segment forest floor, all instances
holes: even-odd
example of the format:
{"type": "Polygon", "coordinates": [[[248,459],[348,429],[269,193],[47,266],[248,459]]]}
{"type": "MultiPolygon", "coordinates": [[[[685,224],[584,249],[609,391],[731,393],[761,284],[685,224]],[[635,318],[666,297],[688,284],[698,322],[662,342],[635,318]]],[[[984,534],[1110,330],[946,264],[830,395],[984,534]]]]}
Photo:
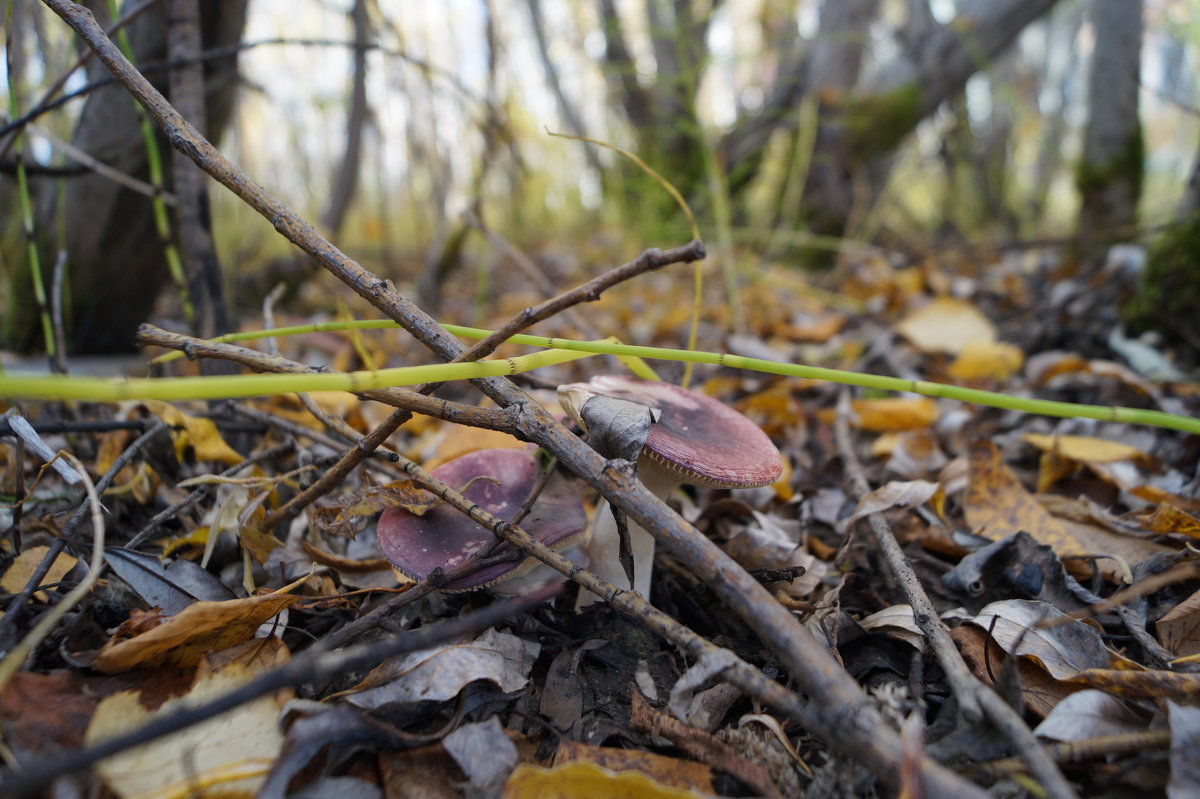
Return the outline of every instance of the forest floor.
{"type": "MultiPolygon", "coordinates": [[[[389,416],[390,407],[346,392],[311,393],[320,420],[292,394],[222,402],[14,403],[0,434],[3,617],[0,621],[0,719],[5,730],[0,794],[27,788],[45,795],[228,796],[461,797],[924,796],[931,759],[999,796],[1200,796],[1200,610],[1198,437],[1160,427],[1036,414],[753,371],[699,365],[691,385],[743,413],[764,430],[782,455],[783,473],[773,485],[739,490],[685,487],[668,498],[679,514],[753,575],[868,696],[880,740],[900,738],[904,768],[888,773],[850,746],[851,731],[812,730],[805,720],[837,718],[832,696],[802,695],[805,683],[726,600],[728,592],[669,547],[657,548],[650,601],[675,626],[665,639],[642,609],[598,603],[575,610],[581,588],[569,583],[551,598],[417,589],[382,556],[375,534],[380,511],[427,515],[439,500],[418,490],[396,459],[372,458],[293,518],[279,510],[389,416]],[[690,630],[758,673],[727,681],[682,643],[690,630]],[[70,469],[43,468],[29,438],[77,458],[103,490],[97,510],[70,469]],[[1067,778],[1055,786],[1032,764],[1031,746],[1067,778]],[[1008,717],[977,696],[989,685],[1016,711],[1008,717]],[[100,761],[96,743],[129,733],[120,752],[100,761]],[[240,701],[214,717],[214,701],[233,690],[240,701]]],[[[1158,348],[1123,331],[1118,306],[1132,286],[1141,250],[1123,246],[1085,266],[1067,266],[1056,249],[896,258],[875,250],[847,258],[826,276],[766,264],[741,285],[741,321],[724,295],[717,265],[710,262],[697,349],[999,391],[1009,395],[1198,416],[1198,385],[1158,348]]],[[[686,347],[693,267],[678,263],[632,280],[529,331],[534,334],[686,347]]],[[[437,361],[401,330],[316,333],[277,340],[281,357],[342,372],[437,361]]],[[[490,290],[468,275],[447,286],[438,319],[496,326],[546,297],[499,256],[490,290]]],[[[528,447],[507,433],[415,415],[385,446],[428,470],[475,450],[528,447]]],[[[623,367],[602,355],[514,377],[561,419],[554,387],[623,367]]],[[[533,259],[547,284],[561,291],[604,271],[611,252],[569,257],[548,251],[533,259]]],[[[276,326],[328,319],[330,292],[348,292],[319,276],[273,312],[276,326]]],[[[564,473],[562,479],[591,515],[602,512],[595,489],[564,473]]],[[[478,391],[458,382],[436,396],[478,406],[478,391]]],[[[683,364],[653,361],[662,379],[680,382],[683,364]]],[[[203,359],[170,363],[163,374],[197,374],[203,359]]],[[[242,329],[270,326],[248,314],[242,329]]]]}

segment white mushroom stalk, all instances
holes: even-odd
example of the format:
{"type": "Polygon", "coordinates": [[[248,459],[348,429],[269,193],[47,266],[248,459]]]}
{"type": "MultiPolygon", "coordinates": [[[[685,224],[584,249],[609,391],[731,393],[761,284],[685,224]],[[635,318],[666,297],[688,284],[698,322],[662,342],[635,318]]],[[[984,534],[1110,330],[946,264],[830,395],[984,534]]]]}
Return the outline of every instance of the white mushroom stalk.
{"type": "MultiPolygon", "coordinates": [[[[664,501],[683,483],[723,488],[743,488],[767,485],[779,478],[782,468],[778,450],[762,430],[740,413],[699,392],[665,383],[621,376],[599,376],[586,383],[564,385],[559,388],[560,402],[571,417],[593,436],[626,446],[632,433],[624,429],[630,418],[613,418],[604,406],[593,405],[588,413],[584,408],[593,398],[602,397],[634,403],[655,410],[657,418],[649,427],[637,458],[639,479],[646,488],[664,501]],[[597,429],[612,424],[618,429],[597,429]]],[[[655,539],[631,519],[628,528],[634,567],[634,582],[631,587],[619,558],[620,545],[616,522],[606,502],[597,509],[585,547],[592,571],[620,588],[631,588],[649,598],[655,539]]],[[[598,597],[587,593],[580,596],[580,606],[598,601],[598,597]]],[[[603,452],[608,458],[624,456],[603,452]]]]}

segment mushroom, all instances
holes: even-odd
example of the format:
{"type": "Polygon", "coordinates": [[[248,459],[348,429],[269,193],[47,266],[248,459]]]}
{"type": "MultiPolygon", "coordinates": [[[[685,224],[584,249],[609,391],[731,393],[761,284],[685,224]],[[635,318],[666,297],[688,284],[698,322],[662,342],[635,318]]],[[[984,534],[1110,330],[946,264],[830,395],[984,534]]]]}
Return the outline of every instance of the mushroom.
{"type": "MultiPolygon", "coordinates": [[[[613,437],[614,431],[590,429],[609,422],[614,413],[598,402],[586,411],[584,406],[597,397],[634,403],[650,410],[651,422],[637,458],[639,479],[646,488],[664,501],[682,483],[720,488],[747,488],[770,484],[779,478],[782,468],[780,454],[766,434],[745,416],[702,393],[661,382],[608,374],[586,382],[559,386],[559,401],[571,417],[593,436],[613,437]]],[[[631,587],[619,560],[619,539],[614,515],[604,506],[599,507],[594,518],[586,549],[592,571],[621,588],[631,587]]],[[[634,589],[648,598],[655,540],[631,519],[628,526],[634,566],[634,589]]],[[[581,598],[580,605],[597,601],[595,597],[581,598]]],[[[617,421],[618,426],[628,424],[629,417],[617,421]]]]}
{"type": "MultiPolygon", "coordinates": [[[[420,516],[402,508],[386,508],[376,525],[379,549],[398,571],[415,580],[424,579],[438,567],[447,572],[459,566],[476,551],[494,539],[491,532],[453,507],[439,502],[420,516]]],[[[505,521],[511,521],[529,497],[538,479],[538,464],[528,450],[507,448],[476,450],[442,464],[431,472],[434,477],[458,490],[470,500],[505,521]]],[[[576,490],[559,474],[551,477],[520,526],[540,543],[563,552],[578,563],[584,563],[576,545],[587,527],[587,518],[576,490]]],[[[531,558],[490,563],[469,575],[446,584],[441,590],[459,592],[485,588],[502,595],[518,595],[559,575],[531,558]]],[[[495,549],[495,559],[516,552],[514,547],[506,542],[495,549]]]]}

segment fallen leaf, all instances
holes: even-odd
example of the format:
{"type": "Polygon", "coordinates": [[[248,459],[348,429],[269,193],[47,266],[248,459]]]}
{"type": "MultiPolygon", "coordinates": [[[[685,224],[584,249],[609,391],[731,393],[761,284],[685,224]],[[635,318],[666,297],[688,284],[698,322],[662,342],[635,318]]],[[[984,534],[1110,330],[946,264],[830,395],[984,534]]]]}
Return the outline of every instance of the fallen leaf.
{"type": "Polygon", "coordinates": [[[1049,545],[1060,556],[1083,555],[1086,551],[1068,532],[1063,523],[1051,515],[1023,486],[1004,461],[998,448],[988,440],[978,439],[970,446],[969,479],[963,502],[966,521],[973,532],[994,542],[1024,530],[1041,543],[1049,545]]]}
{"type": "Polygon", "coordinates": [[[498,431],[458,424],[443,425],[434,453],[423,460],[423,467],[427,470],[431,470],[437,466],[474,451],[485,449],[506,448],[523,449],[529,445],[509,434],[498,431]]]}
{"type": "Polygon", "coordinates": [[[637,771],[613,772],[586,760],[573,760],[550,769],[524,764],[515,769],[505,786],[502,799],[592,799],[596,797],[620,797],[624,799],[705,799],[705,795],[694,791],[668,787],[637,771]]]}
{"type": "Polygon", "coordinates": [[[1194,516],[1170,504],[1160,503],[1150,508],[1125,514],[1122,518],[1135,523],[1152,533],[1163,534],[1180,534],[1195,539],[1200,539],[1200,521],[1194,516]]]}
{"type": "Polygon", "coordinates": [[[1099,632],[1084,622],[1072,620],[1047,628],[1038,627],[1041,623],[1068,619],[1064,613],[1045,602],[1024,600],[1004,600],[988,604],[969,622],[985,630],[1008,653],[1034,659],[1056,679],[1068,680],[1089,669],[1142,668],[1107,648],[1099,632]]]}
{"type": "Polygon", "coordinates": [[[1200,794],[1200,758],[1195,757],[1200,748],[1200,708],[1191,705],[1167,701],[1168,722],[1171,735],[1170,757],[1170,777],[1167,788],[1167,796],[1171,799],[1196,799],[1200,794]]]}
{"type": "MultiPolygon", "coordinates": [[[[893,398],[854,400],[851,404],[854,414],[851,421],[864,430],[876,432],[897,432],[927,428],[937,420],[939,412],[936,402],[929,398],[893,398]]],[[[836,418],[836,411],[832,409],[823,409],[817,413],[819,419],[826,424],[832,424],[836,418]]]]}
{"type": "Polygon", "coordinates": [[[171,433],[178,460],[182,463],[192,460],[200,462],[213,461],[231,466],[242,462],[243,457],[235,451],[224,441],[212,420],[187,415],[172,404],[156,400],[143,400],[142,404],[171,427],[171,433]]]}
{"type": "Polygon", "coordinates": [[[90,666],[105,674],[163,665],[194,666],[207,652],[223,649],[251,638],[262,624],[303,597],[287,593],[307,580],[307,576],[273,593],[248,598],[216,602],[204,601],[193,604],[149,630],[135,637],[122,640],[113,637],[101,649],[90,666]]]}
{"type": "Polygon", "coordinates": [[[989,382],[1005,382],[1022,367],[1024,357],[1023,352],[1015,345],[1008,343],[974,339],[965,343],[954,360],[947,369],[949,376],[962,383],[989,382]]]}
{"type": "Polygon", "coordinates": [[[859,626],[868,631],[879,631],[911,645],[920,652],[924,652],[926,648],[926,637],[915,620],[911,606],[907,604],[898,604],[883,609],[860,620],[859,626]]]}
{"type": "MultiPolygon", "coordinates": [[[[24,549],[13,561],[0,580],[0,590],[13,595],[20,593],[44,560],[49,551],[49,546],[39,545],[24,549]]],[[[60,552],[50,566],[40,584],[51,584],[60,582],[75,565],[77,559],[64,552],[60,552]]],[[[44,591],[37,591],[34,595],[39,602],[45,602],[47,597],[44,591]]]]}
{"type": "Polygon", "coordinates": [[[1184,697],[1200,695],[1200,674],[1146,669],[1102,669],[1094,668],[1085,670],[1065,681],[1072,684],[1095,688],[1116,696],[1145,699],[1159,699],[1169,697],[1184,697]]]}
{"type": "Polygon", "coordinates": [[[1131,733],[1146,729],[1147,720],[1129,708],[1124,702],[1102,691],[1089,689],[1074,693],[1064,698],[1034,730],[1035,735],[1061,741],[1079,741],[1101,736],[1131,733]]]}
{"type": "Polygon", "coordinates": [[[519,690],[527,684],[530,672],[540,650],[540,644],[490,629],[473,641],[449,645],[418,651],[386,662],[370,672],[360,684],[345,694],[346,701],[363,708],[374,708],[389,704],[425,701],[444,701],[455,697],[466,685],[477,680],[487,680],[497,685],[502,692],[509,693],[519,690]]]}
{"type": "Polygon", "coordinates": [[[667,787],[713,793],[712,772],[708,766],[698,762],[665,756],[642,750],[595,746],[564,739],[560,739],[552,761],[552,766],[560,766],[573,761],[586,761],[613,772],[636,771],[667,787]]]}
{"type": "Polygon", "coordinates": [[[939,483],[922,480],[912,481],[892,481],[870,492],[861,499],[854,511],[850,516],[838,523],[837,530],[843,534],[858,520],[874,513],[879,513],[898,507],[909,509],[916,507],[930,500],[941,488],[939,483]]]}
{"type": "Polygon", "coordinates": [[[1159,618],[1155,626],[1160,643],[1177,657],[1185,657],[1200,653],[1200,591],[1197,591],[1159,618]]]}
{"type": "Polygon", "coordinates": [[[944,296],[936,298],[904,319],[896,325],[896,331],[924,352],[935,352],[956,355],[962,352],[969,342],[991,343],[996,339],[995,327],[974,305],[964,300],[944,296]]]}
{"type": "MultiPolygon", "coordinates": [[[[292,692],[282,691],[252,701],[188,728],[102,760],[96,767],[106,785],[123,798],[177,787],[191,797],[252,795],[262,783],[283,742],[276,719],[292,692]]],[[[131,690],[114,694],[99,702],[84,739],[90,745],[143,726],[153,719],[171,715],[224,695],[251,680],[257,671],[252,665],[257,653],[248,662],[241,658],[215,671],[200,670],[187,696],[167,701],[153,712],[146,709],[131,690]]],[[[272,640],[278,656],[258,661],[270,665],[287,655],[282,643],[272,640]]]]}
{"type": "Polygon", "coordinates": [[[494,715],[485,721],[461,726],[442,739],[442,746],[468,777],[469,793],[485,796],[497,794],[518,762],[518,748],[506,737],[498,719],[494,715]]]}
{"type": "Polygon", "coordinates": [[[1135,447],[1114,441],[1089,436],[1052,435],[1029,433],[1022,436],[1022,440],[1045,452],[1053,452],[1067,459],[1083,463],[1109,463],[1128,460],[1138,461],[1146,459],[1148,455],[1135,447]]]}

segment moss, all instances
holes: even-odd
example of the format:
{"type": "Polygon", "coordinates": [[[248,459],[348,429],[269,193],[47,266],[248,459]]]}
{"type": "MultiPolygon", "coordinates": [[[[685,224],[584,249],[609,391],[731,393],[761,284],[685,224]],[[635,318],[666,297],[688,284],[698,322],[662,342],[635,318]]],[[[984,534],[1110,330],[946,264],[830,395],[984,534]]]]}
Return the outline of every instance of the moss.
{"type": "Polygon", "coordinates": [[[1135,331],[1154,329],[1161,331],[1175,341],[1200,346],[1200,226],[1200,215],[1196,215],[1167,229],[1152,247],[1135,296],[1126,305],[1122,313],[1135,331]]]}
{"type": "Polygon", "coordinates": [[[1120,181],[1126,182],[1133,188],[1135,205],[1140,196],[1143,180],[1145,156],[1145,144],[1140,124],[1133,130],[1122,152],[1105,163],[1081,161],[1076,172],[1076,182],[1080,193],[1086,196],[1095,192],[1102,192],[1111,184],[1120,181]]]}
{"type": "Polygon", "coordinates": [[[844,125],[850,136],[850,150],[858,159],[868,159],[880,154],[892,151],[921,119],[921,91],[917,83],[905,83],[891,90],[866,96],[852,98],[847,102],[842,116],[844,125]]]}

